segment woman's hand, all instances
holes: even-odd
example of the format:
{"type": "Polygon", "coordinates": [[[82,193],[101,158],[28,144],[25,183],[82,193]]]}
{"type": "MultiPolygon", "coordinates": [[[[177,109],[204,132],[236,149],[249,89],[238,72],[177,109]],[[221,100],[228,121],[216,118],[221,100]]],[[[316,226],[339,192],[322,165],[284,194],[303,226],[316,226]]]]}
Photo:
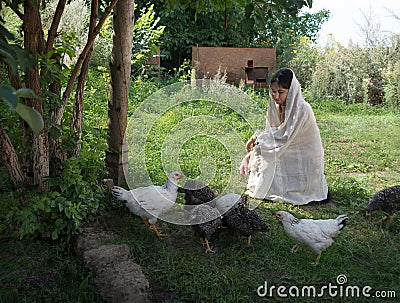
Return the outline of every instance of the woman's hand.
{"type": "Polygon", "coordinates": [[[246,149],[249,153],[251,150],[253,146],[254,148],[255,143],[257,139],[258,138],[254,135],[247,141],[246,145],[246,149]]]}
{"type": "Polygon", "coordinates": [[[242,176],[249,174],[249,161],[251,156],[251,152],[249,152],[243,159],[240,165],[239,171],[242,176]]]}

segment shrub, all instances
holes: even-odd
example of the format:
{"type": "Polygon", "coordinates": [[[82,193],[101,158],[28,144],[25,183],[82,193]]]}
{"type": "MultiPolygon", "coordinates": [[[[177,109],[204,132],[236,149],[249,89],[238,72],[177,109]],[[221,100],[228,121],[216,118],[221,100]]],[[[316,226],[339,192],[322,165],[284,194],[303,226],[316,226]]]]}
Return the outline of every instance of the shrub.
{"type": "Polygon", "coordinates": [[[159,18],[155,18],[154,5],[150,5],[147,9],[143,8],[140,12],[140,16],[135,22],[133,40],[132,58],[133,68],[132,72],[134,75],[145,74],[152,69],[151,63],[149,64],[148,60],[151,56],[156,55],[159,44],[159,40],[163,33],[166,26],[158,26],[159,18]]]}
{"type": "Polygon", "coordinates": [[[19,238],[45,237],[49,237],[53,240],[60,239],[68,243],[74,236],[80,233],[83,222],[89,220],[106,206],[102,202],[105,196],[105,192],[100,183],[100,176],[105,174],[102,171],[103,163],[99,167],[99,162],[104,160],[94,158],[81,157],[77,158],[69,158],[65,163],[65,167],[61,175],[53,178],[49,178],[49,182],[51,187],[51,191],[45,195],[41,195],[34,192],[29,193],[29,203],[24,203],[27,193],[25,192],[23,197],[17,193],[9,193],[7,199],[10,203],[2,205],[2,213],[7,207],[6,221],[1,229],[8,229],[8,233],[19,236],[19,238]]]}
{"type": "Polygon", "coordinates": [[[400,63],[398,59],[400,55],[400,34],[392,36],[391,44],[388,55],[389,59],[387,65],[383,67],[382,72],[382,76],[384,83],[384,100],[385,104],[387,104],[398,107],[400,104],[400,63]]]}
{"type": "Polygon", "coordinates": [[[108,16],[104,24],[101,29],[99,34],[94,43],[91,58],[91,64],[97,66],[109,67],[110,58],[111,58],[112,47],[113,25],[112,16],[108,16]]]}
{"type": "Polygon", "coordinates": [[[384,99],[385,103],[391,105],[396,106],[400,106],[400,62],[392,62],[383,70],[385,83],[384,88],[384,99]]]}
{"type": "Polygon", "coordinates": [[[323,99],[329,97],[342,99],[350,103],[366,103],[374,105],[385,103],[386,104],[398,104],[399,92],[399,65],[396,58],[399,56],[399,37],[393,36],[391,45],[387,45],[382,43],[371,47],[362,47],[358,45],[351,44],[347,48],[334,41],[332,37],[326,46],[322,48],[317,46],[310,41],[304,38],[297,44],[293,51],[295,57],[290,61],[289,66],[295,70],[300,82],[310,95],[312,99],[323,99]]]}
{"type": "Polygon", "coordinates": [[[312,76],[314,72],[316,66],[320,59],[320,54],[318,50],[314,45],[310,38],[305,36],[300,37],[298,43],[293,44],[292,58],[287,66],[295,70],[297,78],[303,87],[307,87],[311,85],[312,81],[312,76]]]}

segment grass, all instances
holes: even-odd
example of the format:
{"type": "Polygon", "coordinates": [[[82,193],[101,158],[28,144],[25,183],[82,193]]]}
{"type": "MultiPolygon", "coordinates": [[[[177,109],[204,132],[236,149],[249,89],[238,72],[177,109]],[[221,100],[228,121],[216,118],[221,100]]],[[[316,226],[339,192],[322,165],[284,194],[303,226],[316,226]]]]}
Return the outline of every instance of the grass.
{"type": "Polygon", "coordinates": [[[103,302],[100,296],[92,283],[92,273],[85,269],[83,265],[83,261],[76,257],[68,256],[63,250],[61,246],[41,241],[33,241],[27,240],[21,241],[13,240],[0,242],[0,302],[8,303],[37,302],[103,302]]]}
{"type": "MultiPolygon", "coordinates": [[[[211,239],[215,254],[205,254],[189,227],[159,222],[159,226],[172,236],[165,239],[158,239],[143,226],[138,218],[126,216],[120,230],[121,240],[130,243],[135,260],[144,267],[146,275],[151,281],[154,302],[359,302],[366,302],[366,298],[331,296],[326,293],[320,298],[280,298],[275,291],[273,296],[260,297],[256,290],[266,282],[270,285],[290,287],[314,286],[319,289],[330,284],[338,286],[336,280],[339,275],[345,275],[348,280],[343,286],[371,287],[371,295],[378,291],[395,291],[398,297],[400,293],[400,273],[398,253],[400,247],[399,230],[400,223],[398,215],[392,223],[372,223],[383,217],[382,213],[374,213],[372,220],[365,220],[363,210],[372,194],[383,188],[400,183],[400,169],[398,151],[400,144],[400,120],[398,112],[392,112],[382,108],[374,108],[364,105],[346,105],[333,101],[312,104],[320,128],[325,150],[326,174],[329,186],[337,205],[337,210],[328,206],[300,207],[278,203],[262,202],[257,209],[270,228],[270,232],[255,236],[250,247],[245,246],[245,239],[241,239],[223,230],[211,239]],[[317,257],[305,247],[293,254],[289,252],[294,243],[284,233],[281,225],[273,215],[276,210],[288,210],[300,218],[333,218],[345,212],[350,218],[350,224],[338,237],[336,243],[322,254],[320,266],[314,267],[309,264],[317,257]]],[[[208,140],[197,140],[195,144],[183,144],[182,155],[197,155],[191,158],[182,156],[178,158],[187,176],[194,178],[200,176],[198,159],[205,157],[224,157],[210,147],[208,140]]],[[[180,123],[181,119],[175,119],[177,114],[168,113],[169,119],[161,120],[155,127],[154,140],[159,130],[161,136],[176,123],[180,123]]],[[[209,184],[220,193],[226,183],[217,172],[209,184]]],[[[368,302],[396,302],[394,298],[381,299],[368,297],[368,302]]],[[[152,171],[162,170],[161,160],[156,160],[152,162],[152,171]]],[[[230,171],[227,165],[235,165],[222,160],[221,169],[230,171]]],[[[155,174],[155,182],[163,183],[162,174],[155,174]]],[[[233,119],[229,111],[220,117],[226,120],[233,119]]],[[[147,149],[149,157],[157,147],[147,149]]],[[[201,108],[194,114],[205,114],[201,108]]],[[[244,133],[249,130],[240,125],[244,133]]],[[[183,202],[181,195],[177,201],[183,202]]]]}
{"type": "MultiPolygon", "coordinates": [[[[158,226],[171,235],[167,238],[159,239],[143,225],[141,220],[130,214],[125,208],[121,208],[121,219],[114,231],[119,234],[121,242],[129,244],[135,261],[142,266],[151,284],[152,302],[213,302],[398,302],[393,298],[380,299],[360,297],[330,296],[326,293],[320,298],[299,297],[279,297],[275,291],[272,296],[259,297],[256,290],[267,282],[268,286],[283,286],[294,291],[296,287],[313,286],[319,289],[330,284],[337,285],[336,279],[340,275],[346,275],[348,282],[342,286],[372,287],[371,295],[378,291],[395,291],[398,298],[400,294],[400,272],[398,252],[400,248],[399,214],[392,223],[372,223],[383,217],[382,213],[374,213],[371,220],[365,220],[362,211],[372,194],[383,188],[400,183],[399,149],[400,145],[400,112],[360,105],[346,105],[339,101],[312,103],[325,149],[325,169],[329,187],[337,204],[337,210],[328,206],[300,207],[278,203],[262,202],[257,209],[270,228],[268,233],[255,235],[249,248],[245,244],[245,240],[222,230],[211,239],[211,245],[216,252],[206,255],[189,227],[159,221],[158,226]],[[286,210],[301,218],[331,218],[343,213],[350,217],[350,223],[337,238],[336,243],[322,254],[320,266],[316,267],[309,265],[317,257],[305,247],[293,254],[289,252],[294,243],[284,233],[281,225],[273,215],[277,210],[286,210]]],[[[84,270],[81,263],[76,258],[67,256],[57,247],[41,242],[27,242],[10,241],[1,243],[0,254],[0,302],[102,302],[91,285],[91,274],[84,270]]],[[[221,137],[211,135],[217,129],[210,126],[207,130],[210,134],[190,134],[190,139],[183,141],[176,159],[186,176],[193,178],[207,176],[209,185],[221,193],[230,182],[234,182],[234,188],[243,188],[246,180],[238,178],[229,179],[233,171],[236,175],[237,164],[230,147],[222,143],[221,137]],[[205,174],[208,169],[214,169],[213,173],[205,174]]],[[[204,104],[199,100],[170,109],[160,117],[156,117],[144,147],[147,167],[154,183],[161,184],[165,178],[161,146],[168,133],[188,117],[210,115],[230,126],[238,134],[235,143],[243,152],[245,141],[252,131],[245,121],[228,108],[204,104]]],[[[177,202],[182,203],[183,198],[180,194],[177,202]]],[[[258,100],[260,107],[264,109],[262,100],[258,100]]]]}

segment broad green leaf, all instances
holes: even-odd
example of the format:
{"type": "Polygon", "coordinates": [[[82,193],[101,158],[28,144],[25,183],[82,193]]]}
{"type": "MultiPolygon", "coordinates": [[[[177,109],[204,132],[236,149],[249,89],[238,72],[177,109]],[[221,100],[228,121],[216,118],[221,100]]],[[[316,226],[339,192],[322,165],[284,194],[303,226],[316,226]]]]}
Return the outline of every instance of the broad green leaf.
{"type": "Polygon", "coordinates": [[[0,55],[6,58],[10,59],[14,59],[14,56],[13,55],[6,51],[5,46],[4,48],[2,44],[0,44],[3,47],[1,48],[0,49],[0,55]]]}
{"type": "Polygon", "coordinates": [[[14,35],[9,32],[4,26],[0,25],[0,34],[1,34],[7,38],[7,39],[11,40],[15,39],[14,35]]]}
{"type": "Polygon", "coordinates": [[[21,88],[16,91],[16,95],[20,98],[27,98],[42,99],[36,95],[32,89],[26,88],[21,88]]]}
{"type": "Polygon", "coordinates": [[[21,117],[23,119],[27,122],[30,127],[35,135],[37,135],[42,131],[44,127],[44,123],[42,118],[40,114],[35,109],[31,108],[20,102],[18,102],[18,104],[15,110],[21,117]]]}
{"type": "Polygon", "coordinates": [[[2,99],[5,101],[14,109],[17,107],[18,101],[18,97],[15,93],[15,89],[12,87],[8,85],[3,85],[1,86],[0,87],[0,99],[2,99]]]}

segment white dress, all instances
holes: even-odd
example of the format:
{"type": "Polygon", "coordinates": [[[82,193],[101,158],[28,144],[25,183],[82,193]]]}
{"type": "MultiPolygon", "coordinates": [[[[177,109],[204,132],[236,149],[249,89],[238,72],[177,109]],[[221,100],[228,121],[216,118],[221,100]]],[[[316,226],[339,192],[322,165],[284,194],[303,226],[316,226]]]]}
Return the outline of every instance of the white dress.
{"type": "Polygon", "coordinates": [[[326,199],[328,190],[324,172],[324,152],[319,130],[311,107],[301,96],[300,85],[294,74],[293,79],[286,99],[285,120],[281,123],[279,119],[279,114],[272,98],[270,98],[267,113],[266,131],[257,132],[257,142],[249,162],[250,173],[246,193],[253,198],[287,202],[297,205],[303,205],[313,201],[320,201],[326,199]]]}

